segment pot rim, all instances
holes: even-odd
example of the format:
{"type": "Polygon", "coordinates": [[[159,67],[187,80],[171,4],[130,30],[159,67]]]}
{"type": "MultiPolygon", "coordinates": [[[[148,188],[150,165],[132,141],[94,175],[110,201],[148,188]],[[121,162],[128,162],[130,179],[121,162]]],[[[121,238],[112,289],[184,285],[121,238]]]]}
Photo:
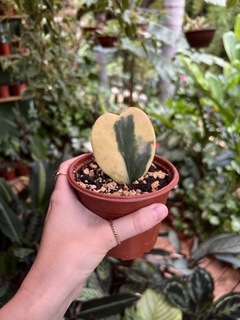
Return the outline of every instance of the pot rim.
{"type": "Polygon", "coordinates": [[[73,169],[79,169],[80,166],[77,164],[83,159],[81,158],[85,158],[84,165],[88,164],[90,159],[91,159],[93,154],[91,151],[90,153],[86,153],[78,157],[69,167],[67,172],[67,176],[68,180],[72,187],[78,191],[93,197],[94,198],[103,199],[107,200],[107,199],[115,201],[120,200],[123,202],[132,202],[134,198],[136,200],[141,198],[143,200],[144,198],[155,197],[158,195],[164,194],[168,192],[174,188],[177,184],[179,180],[179,174],[177,170],[173,164],[169,161],[161,156],[155,154],[153,164],[156,160],[156,159],[164,164],[162,167],[163,170],[169,169],[172,174],[172,179],[169,184],[157,191],[151,192],[144,194],[132,196],[114,196],[110,194],[104,194],[85,189],[76,183],[73,177],[73,169]]]}
{"type": "Polygon", "coordinates": [[[197,29],[186,31],[185,30],[185,34],[199,33],[204,32],[215,32],[216,30],[216,28],[199,28],[201,29],[197,29]]]}

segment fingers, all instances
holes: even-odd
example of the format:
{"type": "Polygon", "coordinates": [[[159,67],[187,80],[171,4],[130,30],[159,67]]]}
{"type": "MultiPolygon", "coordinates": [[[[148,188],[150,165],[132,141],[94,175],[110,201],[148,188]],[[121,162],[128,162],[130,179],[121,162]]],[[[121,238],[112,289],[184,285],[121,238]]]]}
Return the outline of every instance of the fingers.
{"type": "Polygon", "coordinates": [[[162,204],[152,204],[152,205],[142,208],[134,213],[130,214],[118,219],[114,220],[114,225],[117,231],[119,237],[121,241],[125,240],[138,234],[148,230],[164,219],[168,215],[168,210],[166,206],[162,204]]]}
{"type": "Polygon", "coordinates": [[[62,173],[63,174],[59,174],[55,177],[56,181],[55,188],[54,192],[65,192],[65,197],[68,193],[68,197],[70,195],[74,195],[75,197],[75,194],[68,182],[67,175],[68,169],[71,163],[75,161],[80,156],[64,161],[60,166],[58,172],[62,173]]]}

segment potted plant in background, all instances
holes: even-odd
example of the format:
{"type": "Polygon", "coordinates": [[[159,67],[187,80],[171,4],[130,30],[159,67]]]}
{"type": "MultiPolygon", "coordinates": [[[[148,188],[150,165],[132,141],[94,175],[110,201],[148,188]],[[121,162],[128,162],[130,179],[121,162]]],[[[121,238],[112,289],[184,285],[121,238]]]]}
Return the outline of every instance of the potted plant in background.
{"type": "Polygon", "coordinates": [[[3,2],[5,1],[0,1],[0,16],[13,16],[15,13],[14,7],[10,2],[10,4],[6,2],[8,1],[3,2]]]}
{"type": "MultiPolygon", "coordinates": [[[[119,116],[114,114],[108,113],[104,114],[98,118],[93,127],[91,137],[91,141],[93,149],[93,153],[84,154],[69,167],[68,174],[68,179],[70,183],[76,191],[79,199],[86,207],[98,215],[105,219],[115,219],[130,213],[140,208],[151,204],[157,202],[165,204],[170,190],[174,188],[178,181],[178,173],[176,169],[170,162],[163,158],[155,155],[155,147],[156,147],[154,130],[150,121],[146,114],[140,109],[133,107],[128,107],[119,116]],[[103,180],[104,184],[96,187],[99,182],[103,180]],[[90,182],[86,183],[88,176],[88,172],[90,176],[90,182]],[[95,161],[97,162],[93,162],[93,154],[95,161]],[[94,176],[96,181],[92,181],[94,176]]],[[[118,246],[109,251],[108,255],[120,258],[124,260],[130,260],[140,256],[145,252],[149,252],[156,242],[159,230],[159,224],[150,230],[125,241],[118,246]]]]}
{"type": "Polygon", "coordinates": [[[9,85],[7,84],[0,84],[0,98],[6,98],[10,96],[10,94],[9,85]]]}
{"type": "Polygon", "coordinates": [[[142,32],[146,32],[148,28],[149,22],[149,18],[146,13],[138,8],[139,9],[134,10],[129,12],[129,20],[133,23],[131,24],[135,24],[137,28],[139,28],[142,32]]]}
{"type": "Polygon", "coordinates": [[[202,16],[198,16],[194,19],[191,19],[186,13],[185,15],[185,21],[184,30],[186,38],[190,46],[196,48],[200,48],[209,46],[215,34],[216,28],[213,28],[209,27],[209,20],[202,16]]]}
{"type": "Polygon", "coordinates": [[[118,20],[114,19],[110,19],[112,20],[107,20],[106,23],[101,30],[98,30],[96,34],[96,38],[102,47],[111,48],[111,47],[115,47],[117,41],[118,41],[120,33],[120,26],[118,20]]]}
{"type": "Polygon", "coordinates": [[[15,177],[16,179],[16,172],[15,168],[16,169],[14,165],[9,162],[10,163],[6,162],[3,162],[0,166],[0,174],[6,181],[13,180],[15,177]]]}
{"type": "Polygon", "coordinates": [[[16,166],[16,162],[19,158],[20,143],[18,138],[13,136],[9,133],[8,132],[0,136],[0,160],[1,158],[0,165],[0,173],[6,180],[10,180],[14,178],[15,178],[16,174],[15,173],[16,166]]]}
{"type": "Polygon", "coordinates": [[[4,25],[1,21],[0,23],[0,55],[2,56],[6,56],[11,54],[11,49],[10,42],[8,38],[8,34],[5,29],[4,25]]]}
{"type": "Polygon", "coordinates": [[[93,13],[89,13],[82,17],[80,27],[81,25],[81,28],[85,33],[88,32],[92,33],[93,32],[102,28],[101,24],[98,23],[95,18],[93,13]]]}
{"type": "Polygon", "coordinates": [[[27,87],[27,83],[26,82],[23,78],[19,77],[13,77],[9,86],[10,88],[10,95],[13,96],[21,96],[23,92],[27,87]]]}

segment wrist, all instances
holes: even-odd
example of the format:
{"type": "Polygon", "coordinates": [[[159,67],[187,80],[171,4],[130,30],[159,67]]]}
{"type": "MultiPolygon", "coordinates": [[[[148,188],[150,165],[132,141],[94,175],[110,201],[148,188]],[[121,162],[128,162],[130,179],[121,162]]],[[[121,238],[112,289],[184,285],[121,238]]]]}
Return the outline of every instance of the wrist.
{"type": "Polygon", "coordinates": [[[42,261],[37,261],[37,259],[26,277],[18,291],[11,301],[4,306],[0,311],[0,319],[4,318],[6,320],[18,319],[19,320],[58,320],[62,319],[71,302],[77,298],[82,288],[82,284],[71,282],[67,280],[74,278],[66,270],[60,274],[56,268],[52,268],[46,264],[42,265],[42,261]]]}
{"type": "MultiPolygon", "coordinates": [[[[52,267],[50,264],[44,263],[42,259],[37,259],[23,283],[19,292],[25,296],[29,296],[36,308],[39,308],[43,314],[43,317],[38,320],[57,320],[62,319],[68,307],[78,296],[82,287],[78,282],[73,280],[75,278],[69,268],[65,268],[61,265],[58,269],[55,264],[52,267]]],[[[36,309],[32,314],[36,315],[36,309]]]]}

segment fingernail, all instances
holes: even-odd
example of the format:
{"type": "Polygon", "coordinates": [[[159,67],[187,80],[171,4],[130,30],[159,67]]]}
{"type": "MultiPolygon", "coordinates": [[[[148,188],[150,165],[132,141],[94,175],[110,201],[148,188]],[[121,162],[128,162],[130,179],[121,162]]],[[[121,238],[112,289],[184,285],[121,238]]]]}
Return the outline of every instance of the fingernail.
{"type": "Polygon", "coordinates": [[[168,209],[165,205],[161,204],[156,204],[153,209],[153,211],[157,221],[162,221],[168,214],[168,209]]]}

